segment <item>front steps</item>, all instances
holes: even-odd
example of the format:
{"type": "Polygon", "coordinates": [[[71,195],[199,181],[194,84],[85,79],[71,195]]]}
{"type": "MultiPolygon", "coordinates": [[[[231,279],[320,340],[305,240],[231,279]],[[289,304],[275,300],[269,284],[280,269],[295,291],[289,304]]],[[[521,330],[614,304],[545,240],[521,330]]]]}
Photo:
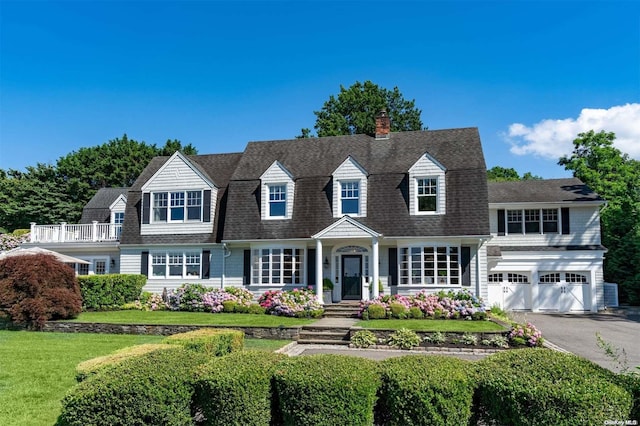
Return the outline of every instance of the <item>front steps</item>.
{"type": "Polygon", "coordinates": [[[323,307],[325,311],[322,318],[356,318],[359,310],[360,302],[358,301],[351,301],[347,302],[343,301],[335,304],[325,304],[323,307]]]}
{"type": "Polygon", "coordinates": [[[297,342],[299,344],[314,344],[337,345],[347,345],[350,343],[349,338],[349,328],[324,327],[314,326],[304,326],[300,331],[299,338],[297,342]]]}

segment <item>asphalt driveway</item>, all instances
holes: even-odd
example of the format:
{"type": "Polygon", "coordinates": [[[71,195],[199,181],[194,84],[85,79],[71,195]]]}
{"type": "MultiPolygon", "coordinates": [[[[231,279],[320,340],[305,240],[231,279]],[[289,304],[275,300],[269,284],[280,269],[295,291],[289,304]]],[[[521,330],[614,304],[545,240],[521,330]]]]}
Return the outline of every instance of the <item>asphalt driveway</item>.
{"type": "Polygon", "coordinates": [[[511,316],[519,322],[529,321],[542,331],[543,337],[560,348],[591,360],[604,367],[615,371],[619,371],[615,363],[597,345],[596,333],[599,333],[603,340],[615,347],[625,351],[628,367],[633,368],[640,365],[640,315],[606,314],[570,314],[548,313],[515,313],[511,316]]]}

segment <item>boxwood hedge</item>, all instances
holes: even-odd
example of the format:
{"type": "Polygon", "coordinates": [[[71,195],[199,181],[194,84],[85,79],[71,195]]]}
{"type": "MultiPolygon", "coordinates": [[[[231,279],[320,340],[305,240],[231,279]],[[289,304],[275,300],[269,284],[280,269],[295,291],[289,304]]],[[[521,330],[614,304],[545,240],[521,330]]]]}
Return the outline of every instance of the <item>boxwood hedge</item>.
{"type": "Polygon", "coordinates": [[[174,344],[180,345],[188,349],[194,350],[198,352],[203,352],[211,356],[221,356],[233,352],[242,350],[244,346],[244,331],[229,329],[202,328],[197,330],[172,335],[163,340],[163,343],[174,344]]]}
{"type": "Polygon", "coordinates": [[[343,355],[320,354],[290,358],[282,362],[275,371],[274,379],[283,425],[301,426],[340,425],[372,425],[374,417],[373,412],[380,380],[374,361],[343,355]]]}
{"type": "Polygon", "coordinates": [[[401,357],[388,359],[380,363],[381,381],[378,403],[376,407],[376,424],[393,425],[467,425],[472,414],[472,406],[476,380],[471,363],[457,358],[442,356],[423,356],[409,355],[401,357]]]}
{"type": "Polygon", "coordinates": [[[178,347],[156,351],[137,357],[132,357],[117,364],[106,367],[77,385],[66,395],[62,402],[62,412],[58,420],[58,425],[106,425],[183,425],[192,423],[191,411],[190,407],[193,394],[192,378],[197,366],[207,361],[207,355],[178,347]]]}
{"type": "Polygon", "coordinates": [[[617,378],[615,374],[583,358],[545,349],[531,348],[503,352],[488,357],[477,363],[479,379],[476,397],[477,397],[479,419],[487,424],[506,425],[573,425],[578,424],[601,425],[610,420],[631,419],[632,397],[626,390],[616,384],[617,378]]]}
{"type": "Polygon", "coordinates": [[[269,426],[272,422],[272,376],[277,364],[287,358],[285,355],[260,351],[246,351],[233,353],[227,356],[212,359],[196,371],[194,404],[204,417],[203,424],[210,425],[260,425],[269,426]]]}
{"type": "Polygon", "coordinates": [[[140,296],[142,289],[146,282],[146,276],[137,274],[108,274],[106,275],[91,275],[78,277],[82,299],[82,303],[83,309],[113,309],[134,301],[140,296]]]}

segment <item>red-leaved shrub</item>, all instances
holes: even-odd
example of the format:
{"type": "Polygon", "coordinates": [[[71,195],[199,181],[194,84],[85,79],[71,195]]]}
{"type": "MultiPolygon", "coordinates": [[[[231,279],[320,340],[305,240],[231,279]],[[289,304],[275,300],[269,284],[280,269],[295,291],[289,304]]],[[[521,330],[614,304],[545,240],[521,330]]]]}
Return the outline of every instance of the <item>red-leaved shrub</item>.
{"type": "Polygon", "coordinates": [[[5,310],[14,323],[26,324],[32,329],[41,329],[47,320],[56,319],[75,318],[81,311],[82,300],[78,282],[73,269],[50,255],[42,254],[8,257],[0,261],[0,309],[5,310]]]}

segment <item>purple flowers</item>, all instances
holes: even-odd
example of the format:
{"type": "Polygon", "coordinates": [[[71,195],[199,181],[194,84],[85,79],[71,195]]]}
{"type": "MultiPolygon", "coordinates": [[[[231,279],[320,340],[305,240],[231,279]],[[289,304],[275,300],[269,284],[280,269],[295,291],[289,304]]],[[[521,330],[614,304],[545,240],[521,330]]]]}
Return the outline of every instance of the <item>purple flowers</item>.
{"type": "Polygon", "coordinates": [[[319,303],[313,290],[310,288],[295,288],[290,291],[273,290],[267,291],[258,299],[258,303],[265,308],[267,313],[274,315],[294,317],[303,317],[307,316],[316,317],[322,314],[322,307],[319,303]]]}
{"type": "Polygon", "coordinates": [[[516,344],[520,344],[529,346],[533,347],[542,346],[544,340],[542,337],[541,331],[536,328],[532,323],[528,322],[527,321],[526,325],[519,324],[515,324],[510,332],[508,336],[510,340],[516,344]]]}
{"type": "Polygon", "coordinates": [[[226,301],[234,301],[237,305],[250,306],[253,300],[253,293],[243,288],[233,287],[229,287],[222,289],[214,289],[198,284],[183,284],[183,285],[169,293],[167,305],[171,310],[175,310],[197,312],[208,312],[217,313],[223,311],[223,303],[226,301]]]}
{"type": "Polygon", "coordinates": [[[401,304],[405,306],[407,310],[414,307],[418,308],[423,312],[425,317],[440,319],[450,319],[465,318],[472,319],[476,313],[483,313],[487,310],[483,301],[465,290],[460,291],[456,293],[452,291],[433,294],[429,294],[425,289],[415,295],[408,296],[396,295],[385,295],[372,300],[361,302],[360,307],[359,316],[361,317],[368,308],[372,304],[382,305],[389,314],[391,313],[390,304],[401,304]]]}

